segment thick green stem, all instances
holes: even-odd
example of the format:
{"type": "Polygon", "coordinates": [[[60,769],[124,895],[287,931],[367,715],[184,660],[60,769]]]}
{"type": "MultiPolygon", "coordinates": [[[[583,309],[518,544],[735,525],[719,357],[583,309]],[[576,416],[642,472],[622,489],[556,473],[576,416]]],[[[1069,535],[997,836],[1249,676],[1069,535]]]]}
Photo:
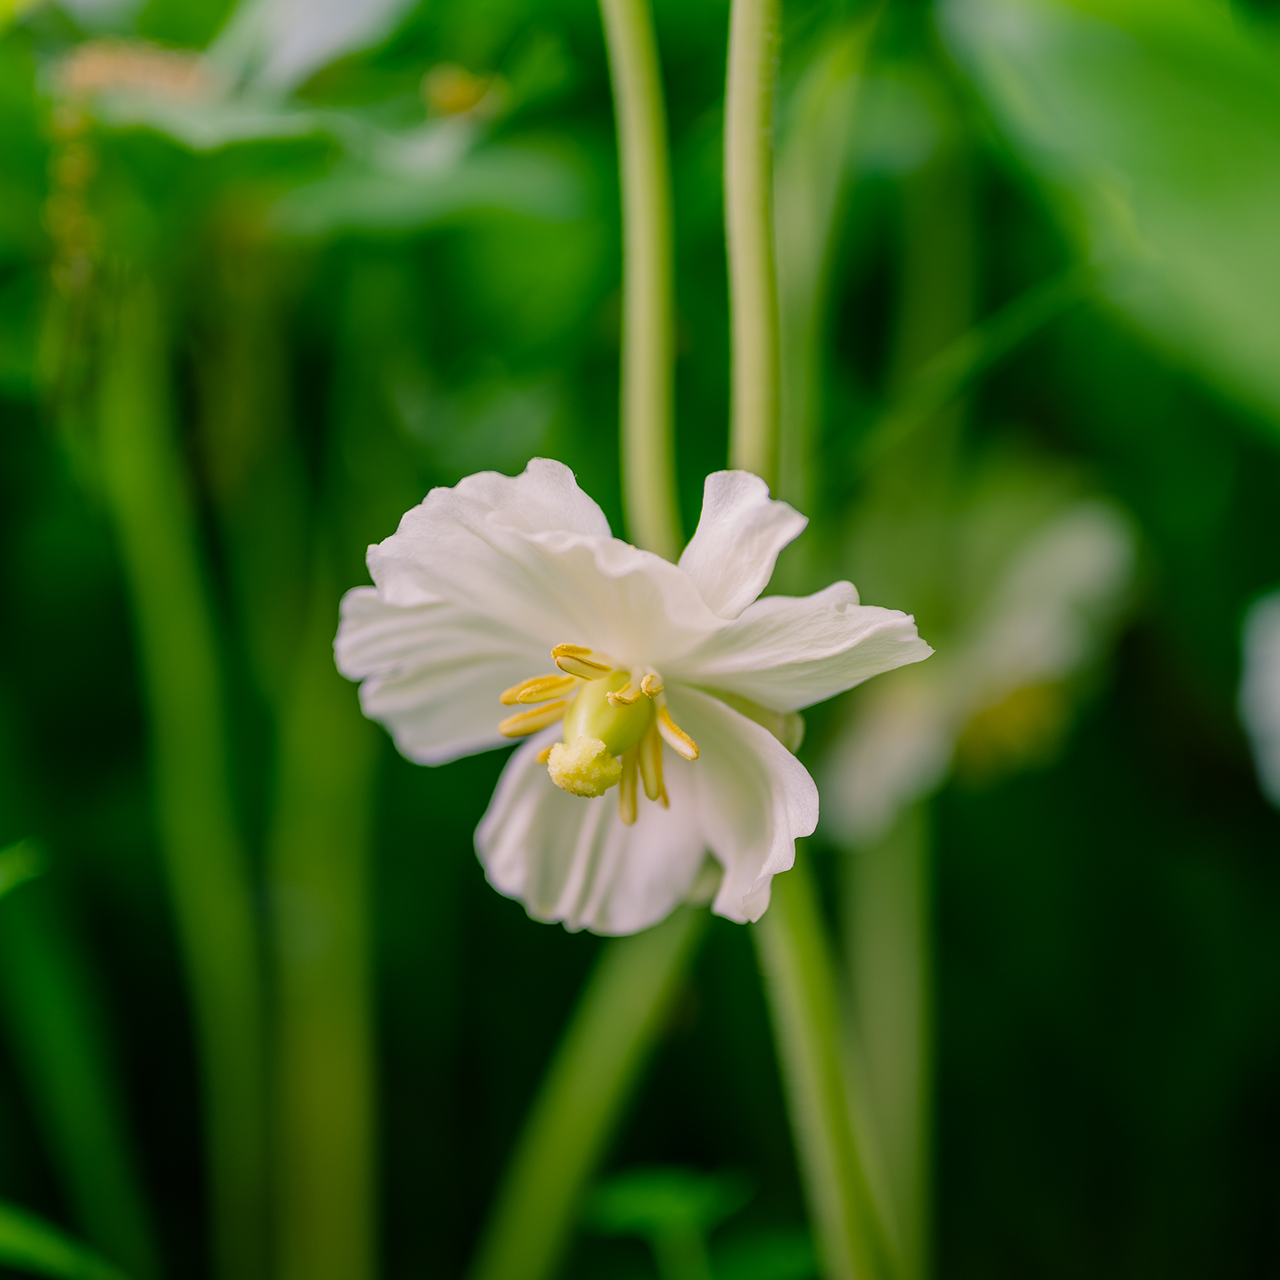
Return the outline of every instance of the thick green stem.
{"type": "Polygon", "coordinates": [[[886,837],[849,854],[845,931],[857,1037],[864,1061],[867,1104],[881,1161],[887,1209],[900,1280],[922,1280],[929,1275],[932,1100],[932,936],[930,846],[927,816],[922,806],[909,807],[886,837]]]}
{"type": "Polygon", "coordinates": [[[772,200],[772,116],[777,57],[777,0],[733,0],[730,27],[725,132],[725,200],[731,318],[731,411],[730,460],[733,467],[751,471],[775,484],[778,456],[779,382],[778,308],[774,255],[772,200]]]}
{"type": "Polygon", "coordinates": [[[707,919],[706,910],[685,906],[652,930],[607,943],[545,1078],[521,1136],[471,1274],[471,1280],[545,1280],[554,1273],[568,1244],[584,1189],[602,1157],[657,1038],[707,919]]]}
{"type": "Polygon", "coordinates": [[[374,1129],[368,866],[375,739],[371,724],[360,715],[355,689],[338,675],[331,656],[337,594],[323,569],[314,578],[312,617],[280,721],[280,778],[269,861],[273,914],[277,991],[276,1135],[279,1277],[283,1280],[371,1280],[375,1274],[374,1129]]]}
{"type": "Polygon", "coordinates": [[[193,1005],[204,1098],[216,1273],[226,1280],[255,1280],[265,1274],[265,1086],[262,982],[250,876],[232,804],[221,681],[214,627],[184,471],[172,434],[166,354],[156,298],[147,286],[135,284],[125,289],[105,355],[99,405],[102,476],[132,600],[150,719],[159,833],[193,1005]]]}
{"type": "Polygon", "coordinates": [[[886,1275],[886,1254],[850,1112],[841,1044],[838,988],[812,875],[802,856],[790,871],[774,878],[771,905],[754,930],[780,1056],[793,1134],[826,1280],[872,1280],[886,1275]]]}
{"type": "Polygon", "coordinates": [[[676,495],[673,434],[673,288],[671,195],[665,112],[650,0],[600,0],[611,74],[617,126],[623,213],[624,255],[621,397],[621,436],[625,510],[629,530],[636,543],[670,559],[678,557],[682,544],[676,495]]]}

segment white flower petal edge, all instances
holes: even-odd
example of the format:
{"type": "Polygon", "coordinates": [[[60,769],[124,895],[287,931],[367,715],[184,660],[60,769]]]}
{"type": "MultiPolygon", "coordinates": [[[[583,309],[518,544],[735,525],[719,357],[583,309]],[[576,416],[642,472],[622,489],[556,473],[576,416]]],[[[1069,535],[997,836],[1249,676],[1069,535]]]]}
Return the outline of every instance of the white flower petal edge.
{"type": "Polygon", "coordinates": [[[779,553],[805,529],[809,520],[785,503],[770,498],[768,487],[761,478],[744,471],[715,472],[705,479],[702,511],[696,532],[679,560],[679,566],[694,582],[711,611],[724,619],[736,619],[762,592],[771,578],[779,553]]]}
{"type": "Polygon", "coordinates": [[[725,871],[712,910],[737,922],[757,921],[768,906],[772,877],[794,865],[796,839],[812,834],[820,816],[817,786],[803,765],[772,734],[713,697],[693,689],[677,687],[672,700],[684,726],[703,748],[703,756],[690,768],[696,772],[698,816],[708,847],[725,871]]]}
{"type": "Polygon", "coordinates": [[[403,754],[432,765],[536,732],[509,760],[475,841],[490,882],[541,919],[604,933],[629,933],[657,922],[690,894],[709,852],[723,870],[713,910],[736,921],[757,920],[768,905],[771,877],[793,865],[795,840],[814,831],[818,814],[818,792],[806,770],[761,724],[931,653],[906,614],[861,605],[851,584],[839,583],[808,598],[756,598],[769,580],[779,553],[807,522],[746,472],[708,476],[698,531],[677,566],[611,537],[603,516],[562,464],[537,459],[517,478],[485,473],[430,493],[368,557],[376,586],[348,592],[334,652],[343,674],[362,682],[363,709],[390,728],[403,754]],[[636,792],[636,761],[651,802],[636,792]]]}

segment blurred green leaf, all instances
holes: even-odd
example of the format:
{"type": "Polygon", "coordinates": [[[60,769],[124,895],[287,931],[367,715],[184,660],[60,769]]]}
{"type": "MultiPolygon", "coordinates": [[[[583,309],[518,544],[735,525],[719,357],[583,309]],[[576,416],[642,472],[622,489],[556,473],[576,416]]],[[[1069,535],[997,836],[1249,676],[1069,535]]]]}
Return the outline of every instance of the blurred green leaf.
{"type": "Polygon", "coordinates": [[[0,898],[5,897],[22,884],[42,874],[45,867],[45,858],[37,845],[32,840],[22,840],[0,851],[0,898]]]}
{"type": "Polygon", "coordinates": [[[732,1171],[709,1175],[681,1167],[657,1167],[629,1170],[606,1180],[597,1188],[586,1209],[586,1222],[600,1234],[628,1234],[651,1237],[675,1230],[694,1228],[707,1232],[745,1206],[752,1191],[744,1176],[732,1171]]]}
{"type": "Polygon", "coordinates": [[[1098,266],[1103,293],[1155,339],[1238,399],[1280,423],[1280,238],[1275,233],[1280,200],[1280,55],[1241,17],[1234,19],[1225,6],[1194,0],[944,0],[940,19],[945,38],[1021,158],[1059,195],[1087,256],[1098,266]]]}
{"type": "Polygon", "coordinates": [[[580,215],[586,200],[582,182],[570,163],[555,155],[529,146],[507,145],[487,149],[424,173],[384,172],[352,165],[287,194],[275,209],[275,228],[290,235],[313,236],[345,231],[416,232],[455,215],[479,212],[508,212],[551,221],[565,221],[580,215]]]}
{"type": "Polygon", "coordinates": [[[0,1263],[20,1271],[69,1280],[125,1280],[122,1273],[51,1224],[31,1213],[14,1205],[0,1201],[0,1263]]]}

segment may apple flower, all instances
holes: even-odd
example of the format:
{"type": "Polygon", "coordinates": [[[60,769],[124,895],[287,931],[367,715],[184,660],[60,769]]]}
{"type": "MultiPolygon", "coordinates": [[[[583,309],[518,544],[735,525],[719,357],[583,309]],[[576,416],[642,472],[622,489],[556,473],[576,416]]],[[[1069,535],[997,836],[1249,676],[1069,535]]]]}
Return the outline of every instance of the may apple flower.
{"type": "Polygon", "coordinates": [[[760,598],[780,552],[808,523],[753,474],[726,470],[707,477],[699,526],[677,565],[613,537],[603,514],[561,463],[537,458],[515,479],[488,471],[432,492],[403,518],[396,533],[367,553],[375,587],[356,588],[345,596],[335,650],[341,673],[360,682],[364,714],[388,726],[401,753],[419,763],[438,764],[526,737],[507,764],[475,840],[490,883],[540,919],[615,935],[654,925],[691,894],[709,852],[722,871],[712,910],[735,921],[757,920],[768,905],[772,876],[793,865],[795,838],[812,833],[818,818],[818,789],[794,754],[804,727],[797,712],[874,675],[930,655],[909,615],[860,604],[854,586],[843,581],[807,598],[760,598]]]}

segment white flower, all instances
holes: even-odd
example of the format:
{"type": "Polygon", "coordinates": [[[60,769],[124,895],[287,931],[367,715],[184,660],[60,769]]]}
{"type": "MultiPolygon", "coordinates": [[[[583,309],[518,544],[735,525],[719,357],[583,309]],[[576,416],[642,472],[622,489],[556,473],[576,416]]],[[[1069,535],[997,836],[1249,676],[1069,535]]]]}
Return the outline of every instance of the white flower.
{"type": "Polygon", "coordinates": [[[388,725],[403,755],[433,765],[529,736],[509,761],[476,835],[478,854],[495,889],[521,900],[534,917],[606,933],[630,933],[659,921],[690,894],[709,850],[724,871],[712,909],[734,921],[756,920],[768,906],[771,877],[793,865],[795,838],[812,833],[818,819],[817,787],[783,741],[798,747],[799,710],[893,667],[921,660],[931,652],[904,613],[864,606],[847,581],[805,598],[757,598],[772,574],[777,555],[808,523],[748,472],[720,472],[707,478],[700,526],[677,566],[611,536],[605,516],[560,463],[537,458],[516,478],[485,472],[431,492],[367,558],[376,586],[347,593],[335,648],[340,671],[360,681],[364,713],[388,725]]]}
{"type": "Polygon", "coordinates": [[[1083,499],[1058,512],[1012,549],[990,589],[967,601],[972,616],[938,662],[877,687],[827,755],[824,787],[834,793],[823,826],[851,844],[869,844],[884,836],[905,806],[932,793],[950,774],[959,738],[978,716],[1005,708],[1017,738],[1032,739],[1054,726],[1058,699],[1017,704],[1017,694],[1047,693],[1097,657],[1117,620],[1134,574],[1135,540],[1128,518],[1106,502],[1083,499]]]}

